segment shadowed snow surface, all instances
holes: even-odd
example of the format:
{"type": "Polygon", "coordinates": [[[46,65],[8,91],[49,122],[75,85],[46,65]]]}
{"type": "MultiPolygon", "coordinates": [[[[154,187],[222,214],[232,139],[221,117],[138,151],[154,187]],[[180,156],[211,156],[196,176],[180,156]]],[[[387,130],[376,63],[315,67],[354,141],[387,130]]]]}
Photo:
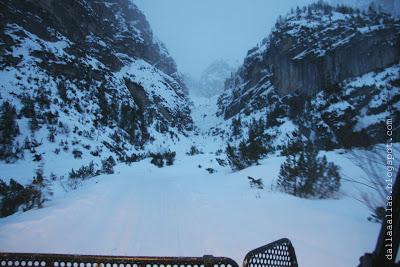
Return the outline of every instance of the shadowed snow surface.
{"type": "MultiPolygon", "coordinates": [[[[285,158],[271,155],[259,165],[234,173],[227,167],[217,165],[215,154],[209,153],[224,145],[223,139],[207,139],[201,134],[188,140],[182,140],[182,144],[194,142],[206,153],[200,155],[188,156],[179,151],[174,166],[158,168],[147,159],[129,166],[119,164],[114,175],[99,176],[85,182],[77,190],[66,193],[56,193],[53,201],[47,202],[45,208],[16,214],[0,220],[0,250],[14,252],[58,253],[163,256],[201,256],[205,254],[233,257],[240,265],[247,251],[283,237],[289,237],[294,245],[300,266],[344,266],[355,266],[362,254],[373,249],[380,226],[367,221],[368,212],[361,204],[347,196],[354,189],[352,184],[343,183],[339,199],[325,200],[308,200],[297,198],[272,190],[279,171],[279,167],[285,158]],[[263,190],[249,188],[248,176],[262,178],[265,186],[263,190]],[[206,171],[209,166],[217,172],[211,175],[206,171]]],[[[342,172],[354,177],[363,173],[338,151],[327,154],[329,158],[342,166],[342,172]]],[[[210,122],[201,115],[212,108],[212,102],[198,100],[194,112],[194,121],[203,127],[210,122]]],[[[209,120],[217,119],[211,116],[209,120]]]]}

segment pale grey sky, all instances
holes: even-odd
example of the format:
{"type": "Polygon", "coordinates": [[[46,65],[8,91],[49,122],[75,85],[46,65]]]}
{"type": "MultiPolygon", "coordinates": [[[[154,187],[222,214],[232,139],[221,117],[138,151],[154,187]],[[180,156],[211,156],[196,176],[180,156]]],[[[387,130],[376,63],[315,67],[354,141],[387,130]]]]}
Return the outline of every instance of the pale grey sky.
{"type": "Polygon", "coordinates": [[[291,7],[302,6],[314,1],[311,0],[133,0],[144,13],[150,23],[156,37],[164,43],[176,61],[180,71],[188,73],[196,77],[214,60],[221,58],[242,62],[246,52],[268,35],[278,16],[288,13],[291,7]]]}

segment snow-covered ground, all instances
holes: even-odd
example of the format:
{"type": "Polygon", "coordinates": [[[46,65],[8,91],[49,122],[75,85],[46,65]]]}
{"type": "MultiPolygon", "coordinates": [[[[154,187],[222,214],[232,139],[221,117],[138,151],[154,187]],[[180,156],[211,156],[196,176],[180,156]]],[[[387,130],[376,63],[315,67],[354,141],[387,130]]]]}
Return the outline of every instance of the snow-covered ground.
{"type": "Polygon", "coordinates": [[[190,256],[208,254],[233,257],[239,264],[248,250],[286,236],[291,239],[295,247],[300,266],[344,266],[355,266],[360,255],[373,249],[380,225],[371,223],[366,220],[368,213],[362,205],[350,198],[344,196],[338,200],[306,200],[271,191],[271,184],[276,177],[283,158],[275,157],[265,160],[262,165],[249,168],[241,172],[233,173],[227,168],[217,167],[208,153],[191,157],[187,156],[179,157],[174,166],[160,169],[150,164],[148,159],[130,166],[120,166],[114,175],[93,178],[77,190],[50,202],[44,208],[10,216],[0,220],[0,247],[2,251],[92,254],[190,256]],[[266,188],[262,190],[250,188],[247,176],[263,179],[266,188]],[[213,167],[217,169],[217,173],[211,175],[204,168],[213,167]]]}
{"type": "MultiPolygon", "coordinates": [[[[231,257],[240,264],[249,250],[286,236],[293,242],[300,266],[315,267],[319,266],[334,267],[356,266],[361,255],[373,250],[380,226],[367,221],[368,210],[350,196],[355,192],[354,184],[343,182],[339,198],[328,200],[305,200],[272,190],[284,157],[273,156],[261,161],[261,165],[251,167],[239,172],[232,172],[229,167],[222,167],[216,161],[215,150],[225,148],[224,140],[204,135],[209,127],[218,124],[218,119],[212,115],[215,111],[214,100],[196,99],[193,117],[199,128],[198,135],[183,140],[174,165],[162,168],[151,165],[149,159],[130,165],[117,165],[115,174],[99,176],[85,182],[77,190],[62,194],[56,192],[53,200],[45,204],[45,208],[16,214],[0,219],[0,251],[21,252],[128,255],[135,256],[201,256],[205,254],[231,257]],[[256,189],[250,187],[248,176],[262,179],[265,189],[256,189]],[[193,143],[203,150],[204,154],[189,156],[184,153],[193,143]],[[212,168],[217,171],[211,175],[206,168],[212,168]]],[[[342,174],[356,178],[362,175],[362,170],[355,166],[343,151],[327,152],[328,159],[340,165],[342,174]]]]}

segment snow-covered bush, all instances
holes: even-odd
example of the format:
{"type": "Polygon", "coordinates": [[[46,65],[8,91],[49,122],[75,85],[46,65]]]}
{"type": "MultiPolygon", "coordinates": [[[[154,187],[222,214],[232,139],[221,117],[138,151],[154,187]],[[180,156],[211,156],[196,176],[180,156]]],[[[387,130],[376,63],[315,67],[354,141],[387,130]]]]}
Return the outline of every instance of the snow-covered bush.
{"type": "Polygon", "coordinates": [[[43,165],[36,171],[36,176],[31,183],[25,186],[22,185],[13,179],[10,179],[9,185],[0,179],[0,217],[5,217],[11,215],[19,210],[26,211],[35,208],[42,208],[44,202],[48,199],[45,197],[53,195],[49,188],[48,183],[43,174],[43,165]]]}
{"type": "Polygon", "coordinates": [[[277,184],[278,188],[284,192],[303,198],[326,198],[333,197],[340,187],[340,177],[338,168],[335,164],[328,162],[325,156],[321,157],[318,157],[318,151],[314,149],[313,145],[309,142],[303,147],[303,150],[295,154],[288,155],[287,159],[281,166],[277,184]]]}
{"type": "Polygon", "coordinates": [[[0,194],[1,198],[0,205],[0,217],[5,217],[17,212],[20,207],[25,211],[30,209],[36,206],[38,207],[42,205],[42,195],[40,191],[32,185],[24,186],[15,181],[16,180],[11,179],[8,185],[4,181],[0,180],[0,194]]]}
{"type": "Polygon", "coordinates": [[[168,152],[160,153],[150,153],[150,155],[152,158],[151,163],[159,167],[160,168],[164,166],[164,159],[166,165],[169,166],[173,165],[175,159],[176,153],[177,152],[166,151],[168,152]]]}
{"type": "Polygon", "coordinates": [[[299,130],[295,131],[290,134],[286,134],[287,140],[285,146],[284,144],[281,151],[281,155],[283,156],[287,156],[292,155],[298,153],[302,151],[304,145],[303,142],[304,142],[302,134],[301,134],[299,130]]]}
{"type": "Polygon", "coordinates": [[[242,125],[240,117],[238,118],[233,118],[231,123],[232,135],[232,136],[236,137],[241,135],[242,133],[242,125]]]}
{"type": "Polygon", "coordinates": [[[113,168],[116,164],[116,162],[112,156],[109,156],[107,159],[103,160],[102,161],[102,168],[101,172],[105,174],[112,174],[114,173],[114,169],[113,168]]]}
{"type": "Polygon", "coordinates": [[[248,176],[249,181],[250,185],[251,188],[262,189],[264,189],[264,184],[262,179],[260,178],[254,178],[250,176],[248,176]]]}
{"type": "Polygon", "coordinates": [[[257,120],[253,119],[250,123],[248,127],[249,129],[248,133],[247,138],[241,141],[238,147],[235,147],[229,144],[228,145],[225,151],[227,155],[229,163],[233,169],[239,170],[245,168],[254,164],[258,164],[258,160],[266,156],[268,153],[273,151],[273,148],[269,145],[271,136],[265,133],[265,121],[262,119],[257,120]]]}
{"type": "Polygon", "coordinates": [[[20,158],[19,147],[14,142],[15,137],[20,133],[17,121],[17,114],[16,109],[13,105],[6,101],[2,104],[0,112],[0,160],[12,161],[12,160],[20,158]]]}
{"type": "Polygon", "coordinates": [[[137,154],[133,153],[130,155],[126,155],[121,161],[127,164],[130,164],[134,162],[137,162],[143,159],[144,157],[145,159],[145,156],[141,154],[137,154]]]}
{"type": "Polygon", "coordinates": [[[95,176],[99,174],[99,172],[95,170],[94,163],[92,160],[87,166],[84,165],[82,166],[77,170],[72,169],[70,173],[69,174],[69,178],[72,179],[87,179],[95,176]]]}
{"type": "Polygon", "coordinates": [[[208,174],[212,174],[216,172],[216,170],[212,168],[209,167],[209,168],[204,169],[210,173],[208,174]]]}
{"type": "Polygon", "coordinates": [[[74,157],[74,158],[79,159],[77,158],[82,158],[82,153],[83,155],[82,151],[79,151],[81,150],[75,148],[72,152],[72,153],[74,157]]]}
{"type": "Polygon", "coordinates": [[[165,165],[164,164],[163,158],[161,153],[151,153],[150,155],[152,158],[151,163],[156,166],[160,168],[161,168],[165,165]]]}
{"type": "Polygon", "coordinates": [[[200,150],[194,145],[193,144],[190,148],[189,152],[185,153],[188,155],[192,156],[200,154],[202,154],[204,153],[200,150]]]}
{"type": "Polygon", "coordinates": [[[228,161],[232,169],[236,170],[240,170],[245,168],[246,166],[245,161],[244,163],[237,150],[237,149],[229,144],[228,144],[225,151],[228,159],[228,161]]]}
{"type": "Polygon", "coordinates": [[[169,151],[164,153],[164,157],[166,161],[166,165],[169,166],[173,165],[175,159],[176,153],[177,152],[171,152],[169,151]]]}

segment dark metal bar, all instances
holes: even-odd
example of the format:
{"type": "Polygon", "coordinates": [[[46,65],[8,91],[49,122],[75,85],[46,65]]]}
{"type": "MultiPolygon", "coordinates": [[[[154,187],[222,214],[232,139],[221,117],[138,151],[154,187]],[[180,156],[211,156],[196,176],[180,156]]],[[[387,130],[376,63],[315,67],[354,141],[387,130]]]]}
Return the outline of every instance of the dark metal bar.
{"type": "Polygon", "coordinates": [[[248,253],[245,258],[243,263],[243,267],[285,267],[289,266],[294,267],[298,267],[295,251],[289,239],[284,238],[253,250],[248,253]]]}
{"type": "Polygon", "coordinates": [[[238,267],[238,264],[233,260],[229,258],[223,257],[203,256],[205,257],[138,257],[116,256],[102,256],[80,255],[52,254],[41,254],[19,253],[0,253],[0,267],[62,267],[238,267]]]}

